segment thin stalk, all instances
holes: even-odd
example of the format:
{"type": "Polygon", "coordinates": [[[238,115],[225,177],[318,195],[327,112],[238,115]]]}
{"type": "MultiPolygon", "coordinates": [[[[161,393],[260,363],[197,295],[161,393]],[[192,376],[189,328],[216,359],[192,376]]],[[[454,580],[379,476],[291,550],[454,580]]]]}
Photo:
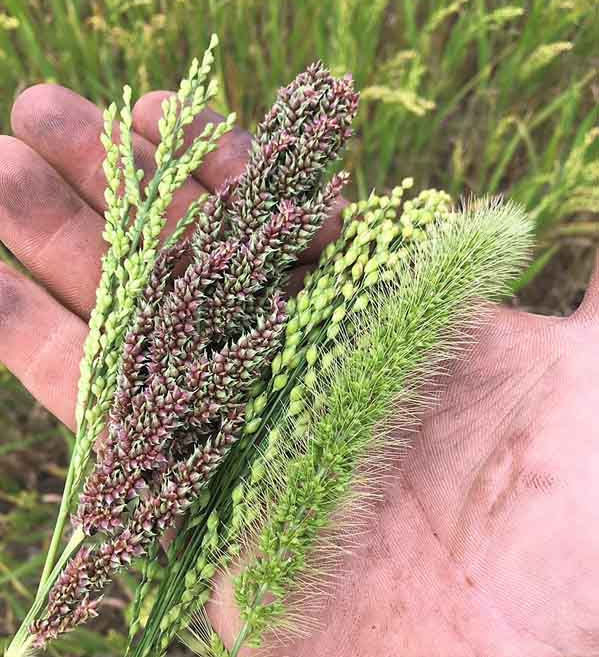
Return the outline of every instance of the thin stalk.
{"type": "MultiPolygon", "coordinates": [[[[82,424],[76,436],[75,443],[66,478],[56,523],[53,532],[49,548],[46,557],[38,589],[38,595],[45,586],[52,572],[57,559],[57,555],[69,515],[69,510],[76,487],[81,478],[76,476],[75,467],[78,462],[78,448],[82,440],[86,426],[86,422],[84,418],[82,424]]],[[[69,548],[70,542],[65,549],[65,551],[69,548]]],[[[89,406],[89,401],[85,408],[89,406]]],[[[77,535],[78,531],[73,535],[77,535]]]]}
{"type": "Polygon", "coordinates": [[[57,553],[59,549],[67,520],[70,503],[70,493],[74,479],[74,473],[73,460],[71,460],[66,478],[60,505],[58,515],[46,557],[42,573],[38,587],[37,594],[39,595],[50,575],[54,567],[56,560],[57,553]]]}
{"type": "MultiPolygon", "coordinates": [[[[235,642],[230,652],[230,657],[237,657],[239,652],[242,647],[249,632],[249,623],[245,622],[237,637],[235,642]]],[[[256,606],[260,604],[262,599],[268,590],[267,584],[263,584],[257,593],[254,600],[253,606],[256,606]]]]}

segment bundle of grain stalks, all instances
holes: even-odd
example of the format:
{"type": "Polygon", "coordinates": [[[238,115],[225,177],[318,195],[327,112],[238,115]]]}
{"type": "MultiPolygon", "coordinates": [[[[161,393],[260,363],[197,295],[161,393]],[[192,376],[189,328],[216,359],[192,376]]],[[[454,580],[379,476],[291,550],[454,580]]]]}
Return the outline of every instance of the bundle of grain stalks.
{"type": "Polygon", "coordinates": [[[320,64],[314,64],[282,90],[259,127],[246,167],[241,175],[192,203],[172,234],[165,235],[166,213],[175,193],[234,123],[234,117],[207,126],[188,148],[182,150],[186,128],[217,92],[215,81],[207,82],[217,41],[215,36],[201,62],[194,61],[178,92],[163,102],[155,176],[147,181],[133,163],[131,89],[125,88],[118,143],[112,138],[117,107],[105,111],[106,253],[82,363],[77,408],[77,433],[60,512],[35,601],[6,655],[24,656],[101,613],[102,591],[115,574],[140,561],[143,573],[131,614],[127,655],[161,655],[190,622],[204,651],[236,657],[244,645],[260,645],[267,635],[292,633],[298,616],[298,592],[315,597],[333,576],[340,544],[339,513],[350,506],[366,514],[391,456],[403,451],[409,439],[394,439],[389,427],[410,427],[417,409],[429,403],[423,389],[451,358],[466,351],[465,327],[482,319],[483,302],[501,295],[527,259],[530,225],[520,207],[494,199],[472,201],[457,208],[446,193],[431,189],[412,194],[413,179],[406,179],[386,196],[375,195],[344,208],[341,236],[327,247],[297,296],[287,298],[289,271],[337,203],[348,173],[327,174],[349,138],[359,99],[350,76],[335,78],[320,64]],[[201,610],[211,597],[213,579],[218,572],[235,573],[233,588],[241,623],[236,639],[228,650],[201,610]],[[160,582],[156,581],[159,541],[181,516],[177,536],[166,548],[170,559],[160,582]],[[65,551],[59,551],[72,509],[72,531],[65,551]]]}

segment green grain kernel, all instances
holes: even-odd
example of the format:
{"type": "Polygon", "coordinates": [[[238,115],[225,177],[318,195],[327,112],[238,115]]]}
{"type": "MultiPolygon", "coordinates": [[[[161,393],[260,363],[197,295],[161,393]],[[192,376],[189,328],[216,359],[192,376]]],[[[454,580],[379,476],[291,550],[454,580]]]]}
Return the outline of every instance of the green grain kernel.
{"type": "Polygon", "coordinates": [[[273,389],[275,392],[280,390],[286,386],[288,379],[288,374],[278,374],[273,381],[273,389]]]}
{"type": "Polygon", "coordinates": [[[359,262],[356,262],[352,268],[351,273],[352,275],[352,279],[355,281],[359,279],[362,276],[363,272],[363,264],[359,262]]]}
{"type": "Polygon", "coordinates": [[[327,336],[329,339],[333,339],[338,335],[340,328],[338,324],[331,324],[327,329],[327,336]]]}
{"type": "Polygon", "coordinates": [[[282,359],[280,354],[278,354],[273,360],[271,365],[271,369],[273,374],[277,374],[280,370],[282,366],[282,359]]]}
{"type": "Polygon", "coordinates": [[[323,370],[329,369],[333,363],[335,359],[335,357],[333,353],[329,351],[323,354],[321,362],[321,367],[322,365],[323,370]]]}
{"type": "Polygon", "coordinates": [[[208,563],[202,570],[199,576],[203,579],[211,579],[214,575],[216,571],[215,565],[208,563]]]}
{"type": "Polygon", "coordinates": [[[327,288],[331,283],[331,279],[329,275],[325,275],[320,278],[319,279],[316,287],[321,290],[327,288]]]}
{"type": "Polygon", "coordinates": [[[316,362],[318,358],[318,350],[315,345],[311,345],[306,352],[306,360],[309,366],[313,366],[316,362]]]}
{"type": "Polygon", "coordinates": [[[308,295],[305,291],[301,291],[297,297],[297,310],[301,313],[309,308],[310,302],[308,295]]]}
{"type": "Polygon", "coordinates": [[[269,443],[274,444],[280,440],[281,436],[281,434],[278,428],[275,428],[271,429],[268,435],[267,439],[269,443]]]}
{"type": "Polygon", "coordinates": [[[267,393],[263,393],[258,397],[254,401],[254,411],[257,413],[261,413],[266,406],[268,399],[267,393]]]}
{"type": "Polygon", "coordinates": [[[365,278],[364,283],[365,287],[368,287],[373,285],[377,283],[379,279],[379,275],[378,271],[373,271],[365,278]]]}
{"type": "Polygon", "coordinates": [[[297,351],[294,345],[289,345],[291,346],[286,347],[282,353],[282,362],[286,367],[290,363],[292,359],[295,355],[297,351]]]}
{"type": "Polygon", "coordinates": [[[257,459],[252,466],[251,473],[251,482],[257,482],[262,479],[265,472],[265,466],[262,460],[257,459]]]}
{"type": "Polygon", "coordinates": [[[306,374],[304,380],[305,385],[310,388],[311,388],[316,384],[317,378],[315,370],[312,367],[306,374]]]}
{"type": "Polygon", "coordinates": [[[297,304],[295,298],[292,298],[287,301],[286,307],[286,311],[290,317],[295,314],[295,312],[297,308],[297,304]]]}
{"type": "Polygon", "coordinates": [[[258,417],[245,424],[244,431],[247,434],[252,434],[256,432],[261,425],[262,419],[261,417],[258,417]]]}
{"type": "Polygon", "coordinates": [[[325,261],[328,260],[333,257],[336,252],[336,247],[334,243],[330,243],[325,249],[323,255],[325,261]]]}
{"type": "Polygon", "coordinates": [[[368,305],[369,301],[369,297],[367,294],[363,294],[358,297],[354,303],[353,308],[352,308],[354,312],[360,312],[364,310],[368,305]]]}
{"type": "Polygon", "coordinates": [[[245,491],[245,485],[242,483],[236,486],[232,492],[231,497],[234,504],[238,504],[242,502],[244,497],[245,491]]]}
{"type": "MultiPolygon", "coordinates": [[[[345,299],[349,299],[353,296],[355,289],[354,285],[351,282],[347,281],[349,282],[345,283],[341,289],[342,295],[343,295],[345,299]]],[[[352,267],[352,271],[353,273],[353,269],[352,267]]]]}
{"type": "Polygon", "coordinates": [[[301,401],[295,401],[290,404],[288,410],[289,415],[293,417],[294,416],[298,415],[303,411],[305,406],[303,402],[301,401]]]}
{"type": "Polygon", "coordinates": [[[369,260],[364,269],[364,273],[367,275],[377,270],[379,265],[378,264],[375,258],[373,258],[369,260]]]}
{"type": "Polygon", "coordinates": [[[196,571],[194,570],[190,570],[186,573],[185,578],[185,587],[189,589],[196,585],[197,580],[196,571]]]}
{"type": "Polygon", "coordinates": [[[299,329],[299,322],[297,317],[292,317],[288,322],[286,327],[286,331],[287,335],[292,335],[296,333],[299,329]]]}
{"type": "Polygon", "coordinates": [[[329,301],[328,295],[324,294],[319,294],[315,299],[313,304],[313,308],[318,311],[322,309],[328,305],[329,301]]]}
{"type": "Polygon", "coordinates": [[[306,326],[307,326],[311,319],[312,315],[311,311],[308,309],[300,313],[299,317],[299,321],[300,325],[302,328],[306,326]]]}
{"type": "Polygon", "coordinates": [[[357,234],[358,228],[362,223],[356,220],[354,220],[346,226],[348,227],[345,230],[344,235],[346,239],[351,239],[357,234]]]}
{"type": "Polygon", "coordinates": [[[213,532],[217,529],[219,521],[219,518],[217,513],[216,512],[212,512],[209,517],[206,523],[207,528],[209,532],[213,532]]]}
{"type": "Polygon", "coordinates": [[[335,309],[335,310],[332,316],[331,320],[333,324],[337,324],[342,321],[346,313],[346,309],[344,305],[342,305],[335,309]]]}
{"type": "Polygon", "coordinates": [[[388,259],[390,254],[388,250],[382,250],[382,249],[376,253],[374,257],[374,259],[379,267],[383,265],[387,262],[388,259]]]}
{"type": "Polygon", "coordinates": [[[291,390],[289,394],[289,398],[291,402],[298,401],[300,401],[303,397],[303,389],[301,385],[295,385],[291,390]]]}

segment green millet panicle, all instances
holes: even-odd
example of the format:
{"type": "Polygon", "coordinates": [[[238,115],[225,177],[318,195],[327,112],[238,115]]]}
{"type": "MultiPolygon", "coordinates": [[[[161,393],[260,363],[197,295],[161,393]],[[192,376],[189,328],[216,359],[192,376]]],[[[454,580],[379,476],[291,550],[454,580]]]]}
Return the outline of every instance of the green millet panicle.
{"type": "Polygon", "coordinates": [[[217,557],[219,550],[219,520],[217,512],[212,512],[206,523],[206,532],[202,541],[200,554],[194,563],[192,568],[187,571],[184,582],[185,590],[179,602],[170,608],[169,612],[164,616],[160,624],[161,636],[158,655],[165,656],[168,647],[180,629],[186,625],[193,610],[204,605],[210,599],[212,592],[211,581],[216,572],[217,557]]]}
{"type": "Polygon", "coordinates": [[[154,579],[160,569],[160,565],[157,558],[159,547],[157,542],[149,551],[147,556],[144,560],[141,575],[141,580],[137,588],[135,598],[132,605],[129,626],[127,656],[129,653],[129,648],[137,632],[141,626],[141,613],[144,602],[150,593],[154,579]]]}

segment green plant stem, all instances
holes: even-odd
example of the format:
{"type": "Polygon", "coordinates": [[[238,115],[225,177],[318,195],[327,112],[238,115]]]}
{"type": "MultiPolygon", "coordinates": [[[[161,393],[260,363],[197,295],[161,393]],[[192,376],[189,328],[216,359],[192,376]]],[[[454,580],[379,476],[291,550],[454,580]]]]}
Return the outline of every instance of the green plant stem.
{"type": "Polygon", "coordinates": [[[70,466],[67,475],[59,509],[58,515],[44,564],[44,566],[38,587],[38,596],[51,574],[54,567],[67,520],[70,503],[70,492],[74,478],[74,467],[70,466]]]}
{"type": "MultiPolygon", "coordinates": [[[[230,657],[238,657],[238,654],[242,647],[249,632],[249,623],[246,621],[238,634],[234,644],[230,652],[230,657]]],[[[260,604],[261,601],[268,589],[267,584],[263,584],[257,593],[253,605],[254,607],[260,604]]]]}
{"type": "MultiPolygon", "coordinates": [[[[132,236],[129,257],[135,253],[139,246],[145,222],[146,216],[151,206],[155,200],[158,192],[158,188],[162,177],[169,167],[172,159],[172,153],[166,160],[166,164],[163,164],[157,171],[154,177],[148,187],[145,200],[138,212],[138,216],[132,230],[132,236]]],[[[177,121],[177,129],[181,122],[177,121]]]]}
{"type": "MultiPolygon", "coordinates": [[[[46,557],[38,589],[38,594],[46,584],[57,560],[57,556],[66,525],[68,520],[69,510],[75,490],[81,480],[81,474],[76,474],[76,467],[85,462],[80,460],[79,450],[87,425],[84,413],[82,422],[75,439],[75,442],[68,469],[56,523],[53,532],[50,544],[46,557]]],[[[86,406],[89,407],[89,397],[86,406]]]]}

